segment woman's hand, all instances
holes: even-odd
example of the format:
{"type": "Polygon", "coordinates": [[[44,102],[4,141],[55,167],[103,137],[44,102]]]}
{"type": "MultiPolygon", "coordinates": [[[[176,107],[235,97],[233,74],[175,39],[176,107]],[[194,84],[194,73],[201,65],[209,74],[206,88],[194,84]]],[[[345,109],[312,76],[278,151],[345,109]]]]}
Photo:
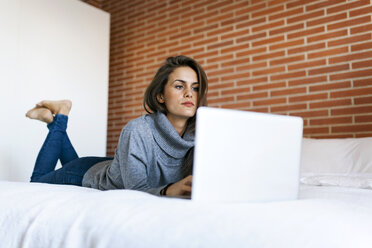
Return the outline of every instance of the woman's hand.
{"type": "Polygon", "coordinates": [[[175,183],[168,187],[168,188],[166,191],[166,195],[169,196],[170,196],[191,195],[192,187],[192,175],[191,175],[175,183]]]}

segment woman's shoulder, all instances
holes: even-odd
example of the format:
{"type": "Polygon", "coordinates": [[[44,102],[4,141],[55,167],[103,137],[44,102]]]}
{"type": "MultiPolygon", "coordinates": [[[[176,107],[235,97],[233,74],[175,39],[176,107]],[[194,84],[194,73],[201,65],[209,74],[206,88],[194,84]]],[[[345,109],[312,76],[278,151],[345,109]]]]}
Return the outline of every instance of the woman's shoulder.
{"type": "Polygon", "coordinates": [[[149,124],[147,120],[148,118],[148,113],[130,121],[124,126],[123,131],[138,132],[144,132],[148,130],[149,130],[149,124]]]}

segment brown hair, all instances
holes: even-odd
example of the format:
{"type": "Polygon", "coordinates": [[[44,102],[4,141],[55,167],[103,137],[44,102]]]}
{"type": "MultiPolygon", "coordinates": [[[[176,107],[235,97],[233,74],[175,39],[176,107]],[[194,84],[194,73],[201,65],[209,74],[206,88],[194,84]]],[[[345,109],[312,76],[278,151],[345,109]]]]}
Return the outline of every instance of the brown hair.
{"type": "MultiPolygon", "coordinates": [[[[194,59],[181,55],[174,57],[168,57],[165,62],[158,70],[150,84],[147,88],[144,95],[143,105],[145,109],[148,113],[153,113],[159,111],[165,114],[167,113],[166,107],[164,103],[159,103],[157,99],[158,94],[164,93],[164,88],[168,81],[170,74],[176,69],[180,67],[189,67],[195,71],[197,75],[199,86],[197,107],[207,105],[207,98],[208,80],[205,72],[202,68],[194,59]]],[[[194,131],[195,125],[195,114],[194,117],[189,118],[188,123],[188,128],[192,128],[194,131]]]]}
{"type": "MultiPolygon", "coordinates": [[[[157,99],[158,94],[164,93],[164,88],[168,81],[170,74],[176,69],[180,67],[189,67],[195,71],[197,75],[199,86],[197,108],[201,106],[207,106],[207,100],[208,80],[205,72],[201,66],[193,59],[182,55],[174,57],[168,57],[165,62],[158,70],[149,86],[147,88],[144,95],[143,105],[145,109],[148,113],[153,113],[159,111],[165,114],[167,113],[166,107],[164,103],[159,103],[157,99]]],[[[192,173],[193,169],[193,158],[194,148],[191,148],[187,153],[184,159],[181,171],[184,178],[192,173]]],[[[188,119],[187,128],[194,131],[195,129],[196,114],[194,116],[188,119]]]]}

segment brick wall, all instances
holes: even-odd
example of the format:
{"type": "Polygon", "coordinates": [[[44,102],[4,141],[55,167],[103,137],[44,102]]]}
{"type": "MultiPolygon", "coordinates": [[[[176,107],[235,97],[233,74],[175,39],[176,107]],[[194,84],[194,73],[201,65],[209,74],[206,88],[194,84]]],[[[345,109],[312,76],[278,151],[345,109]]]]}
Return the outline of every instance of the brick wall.
{"type": "Polygon", "coordinates": [[[143,114],[142,99],[144,90],[151,80],[156,70],[167,56],[182,54],[193,57],[203,65],[209,78],[209,106],[300,116],[304,118],[304,136],[309,137],[357,137],[372,136],[372,41],[371,37],[372,23],[371,19],[372,7],[370,0],[351,1],[343,0],[300,1],[238,0],[215,1],[211,0],[166,1],[152,0],[145,1],[135,0],[101,0],[101,7],[111,13],[111,45],[108,132],[107,154],[113,154],[121,128],[130,120],[143,114]]]}

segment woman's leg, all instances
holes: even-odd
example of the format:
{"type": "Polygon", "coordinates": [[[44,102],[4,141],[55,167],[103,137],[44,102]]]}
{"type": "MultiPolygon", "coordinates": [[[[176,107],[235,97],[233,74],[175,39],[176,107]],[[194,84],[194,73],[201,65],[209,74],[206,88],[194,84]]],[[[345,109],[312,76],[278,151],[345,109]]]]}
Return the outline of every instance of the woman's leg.
{"type": "Polygon", "coordinates": [[[68,119],[68,116],[60,114],[56,114],[53,122],[48,124],[49,132],[45,141],[40,151],[36,160],[33,172],[31,178],[31,182],[39,181],[39,178],[55,170],[58,159],[61,159],[61,162],[63,165],[79,157],[71,144],[66,132],[68,119]]]}
{"type": "MultiPolygon", "coordinates": [[[[67,125],[67,123],[66,122],[66,126],[61,129],[65,131],[63,132],[62,133],[61,142],[61,147],[59,157],[62,166],[67,163],[79,157],[75,150],[70,140],[66,131],[67,125]]],[[[57,123],[51,122],[53,123],[48,124],[48,129],[50,130],[49,132],[53,131],[55,129],[55,125],[59,123],[57,123]]],[[[68,123],[68,118],[66,115],[67,119],[67,121],[68,123]]],[[[60,115],[55,115],[58,116],[60,115]]]]}
{"type": "Polygon", "coordinates": [[[82,158],[78,158],[67,163],[61,168],[57,170],[48,173],[38,178],[37,182],[47,183],[54,184],[64,184],[82,186],[82,182],[84,175],[89,168],[98,163],[103,161],[110,160],[114,159],[110,157],[84,157],[82,158]]]}
{"type": "Polygon", "coordinates": [[[50,101],[46,100],[39,103],[32,109],[26,113],[27,117],[45,122],[48,124],[49,133],[38,155],[31,178],[31,181],[37,181],[42,176],[49,173],[55,169],[58,159],[60,159],[62,164],[63,165],[79,157],[78,156],[70,141],[66,132],[68,119],[68,115],[71,109],[72,104],[70,100],[50,101]]]}

